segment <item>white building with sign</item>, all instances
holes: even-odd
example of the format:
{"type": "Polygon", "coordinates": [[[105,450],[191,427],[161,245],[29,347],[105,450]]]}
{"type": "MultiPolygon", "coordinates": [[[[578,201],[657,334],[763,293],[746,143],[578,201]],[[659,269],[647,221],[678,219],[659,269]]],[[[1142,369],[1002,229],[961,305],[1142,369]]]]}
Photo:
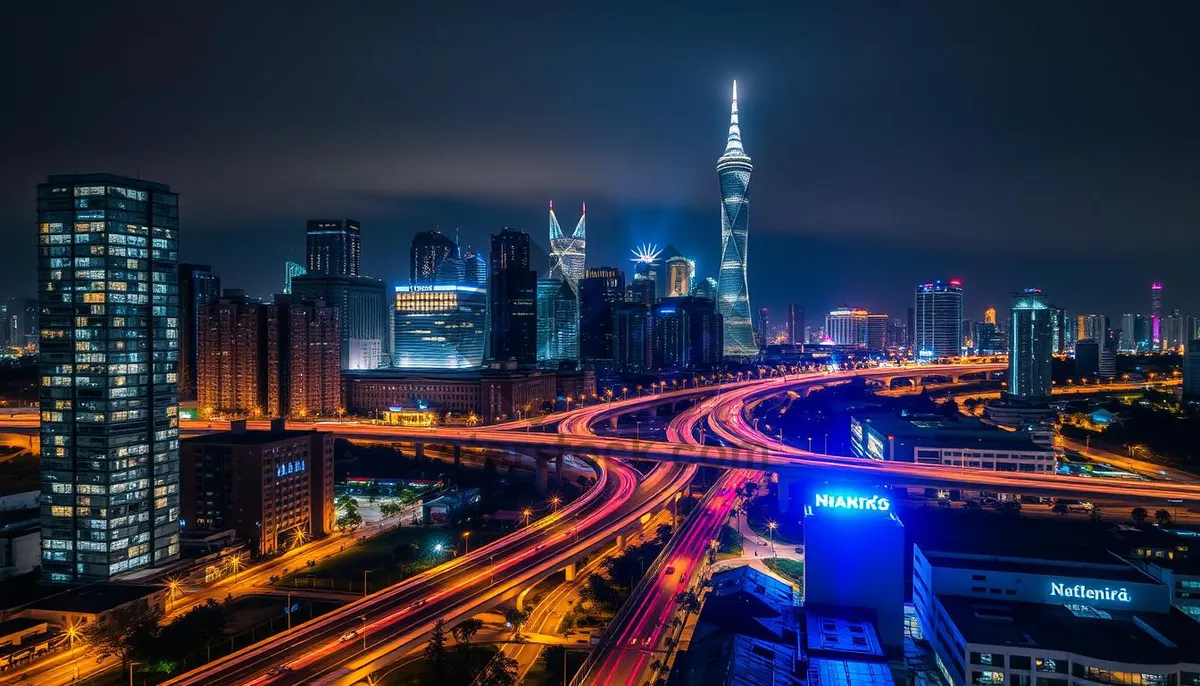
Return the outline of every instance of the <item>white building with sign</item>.
{"type": "Polygon", "coordinates": [[[967,417],[948,419],[940,415],[902,417],[889,414],[864,414],[850,417],[851,449],[856,456],[878,460],[936,464],[973,469],[1022,472],[1037,474],[1052,474],[1056,468],[1056,455],[1053,448],[1035,442],[1033,435],[1027,432],[1006,431],[983,423],[978,419],[967,417]]]}
{"type": "Polygon", "coordinates": [[[1200,686],[1200,625],[1171,606],[1170,587],[1117,557],[1104,555],[1089,560],[1006,557],[927,550],[913,545],[913,603],[924,634],[933,647],[939,669],[950,684],[971,684],[1071,686],[1086,684],[1134,684],[1142,686],[1200,686]]]}

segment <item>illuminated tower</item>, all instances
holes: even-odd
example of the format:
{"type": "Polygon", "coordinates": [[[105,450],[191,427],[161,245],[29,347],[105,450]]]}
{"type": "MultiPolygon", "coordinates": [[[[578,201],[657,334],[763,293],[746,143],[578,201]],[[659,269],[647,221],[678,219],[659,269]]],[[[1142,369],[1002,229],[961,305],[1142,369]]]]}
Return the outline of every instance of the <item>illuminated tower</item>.
{"type": "Polygon", "coordinates": [[[1151,349],[1156,352],[1161,350],[1163,346],[1161,309],[1162,299],[1162,291],[1163,287],[1160,282],[1154,282],[1151,286],[1151,349]]]}
{"type": "Polygon", "coordinates": [[[1048,398],[1052,390],[1051,374],[1053,342],[1053,310],[1047,303],[1042,291],[1036,288],[1030,288],[1014,295],[1009,328],[1009,367],[1007,392],[1009,396],[1020,398],[1048,398]]]}
{"type": "Polygon", "coordinates": [[[722,198],[721,211],[721,258],[718,282],[718,302],[719,310],[724,319],[724,352],[726,356],[736,358],[754,357],[758,352],[751,320],[747,277],[748,185],[753,167],[750,158],[743,149],[738,121],[737,90],[734,81],[730,124],[726,150],[719,159],[717,169],[722,198]]]}
{"type": "Polygon", "coordinates": [[[568,238],[564,235],[554,212],[553,204],[551,200],[549,212],[550,267],[549,278],[566,280],[573,291],[577,293],[578,281],[585,276],[586,246],[586,204],[582,205],[581,216],[572,235],[568,238]]]}

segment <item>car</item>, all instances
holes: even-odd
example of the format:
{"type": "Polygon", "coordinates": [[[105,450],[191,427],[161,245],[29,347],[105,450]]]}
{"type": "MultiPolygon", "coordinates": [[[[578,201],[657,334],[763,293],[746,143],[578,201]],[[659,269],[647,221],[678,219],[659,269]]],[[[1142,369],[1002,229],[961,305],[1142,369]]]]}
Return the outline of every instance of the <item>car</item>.
{"type": "Polygon", "coordinates": [[[682,573],[681,572],[680,579],[679,577],[681,583],[685,583],[688,579],[688,575],[686,571],[682,573]]]}
{"type": "Polygon", "coordinates": [[[271,668],[267,673],[268,676],[277,676],[285,672],[290,671],[290,667],[286,665],[278,665],[271,668]]]}
{"type": "Polygon", "coordinates": [[[543,549],[545,546],[544,542],[543,544],[539,544],[535,547],[535,551],[539,551],[543,549]]]}
{"type": "Polygon", "coordinates": [[[675,567],[673,566],[668,566],[665,571],[665,574],[669,576],[674,574],[675,572],[675,567]]]}
{"type": "Polygon", "coordinates": [[[350,641],[358,637],[359,634],[357,630],[349,630],[341,635],[339,642],[345,642],[350,641]]]}
{"type": "Polygon", "coordinates": [[[639,639],[636,637],[634,637],[630,639],[630,641],[629,645],[633,646],[637,646],[638,644],[639,639]]]}
{"type": "Polygon", "coordinates": [[[424,599],[416,601],[412,604],[411,608],[415,610],[425,605],[427,601],[424,599]]]}

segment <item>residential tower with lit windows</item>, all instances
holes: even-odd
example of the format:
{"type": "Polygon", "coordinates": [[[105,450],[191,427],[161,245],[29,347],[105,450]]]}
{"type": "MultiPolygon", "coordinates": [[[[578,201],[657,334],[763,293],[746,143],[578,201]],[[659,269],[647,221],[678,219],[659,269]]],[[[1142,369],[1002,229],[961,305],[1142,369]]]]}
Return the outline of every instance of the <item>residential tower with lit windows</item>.
{"type": "Polygon", "coordinates": [[[179,558],[179,455],[177,384],[179,345],[178,241],[178,197],[167,185],[106,174],[52,176],[38,187],[38,280],[40,317],[41,513],[43,579],[55,582],[95,582],[148,566],[165,564],[179,558]]]}

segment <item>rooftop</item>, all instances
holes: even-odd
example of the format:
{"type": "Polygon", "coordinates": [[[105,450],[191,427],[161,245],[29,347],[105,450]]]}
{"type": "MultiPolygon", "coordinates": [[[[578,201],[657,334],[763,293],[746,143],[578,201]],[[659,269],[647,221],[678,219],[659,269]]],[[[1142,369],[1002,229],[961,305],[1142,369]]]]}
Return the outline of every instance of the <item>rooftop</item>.
{"type": "Polygon", "coordinates": [[[806,645],[810,653],[833,657],[838,656],[862,658],[867,657],[883,658],[883,651],[874,628],[872,617],[869,613],[855,612],[849,609],[827,607],[809,606],[806,609],[806,645]]]}
{"type": "Polygon", "coordinates": [[[815,658],[809,661],[808,676],[808,686],[891,686],[895,683],[891,675],[890,669],[886,663],[875,663],[819,658],[815,658]]]}
{"type": "Polygon", "coordinates": [[[1007,431],[983,422],[977,418],[965,417],[950,419],[940,415],[919,415],[906,417],[890,413],[877,413],[854,417],[884,436],[893,437],[897,444],[907,443],[917,447],[993,447],[1042,452],[1053,452],[1050,448],[1036,444],[1028,433],[1007,431]]]}
{"type": "Polygon", "coordinates": [[[47,624],[47,620],[43,620],[28,618],[15,618],[0,622],[0,640],[16,634],[26,632],[32,629],[43,627],[47,624]]]}
{"type": "Polygon", "coordinates": [[[1092,611],[1091,617],[1082,617],[1067,606],[1019,602],[1002,602],[938,594],[937,599],[967,643],[1066,652],[1111,662],[1120,662],[1138,665],[1170,665],[1200,661],[1200,634],[1195,621],[1175,609],[1166,614],[1124,612],[1116,610],[1092,611]]]}
{"type": "Polygon", "coordinates": [[[1071,578],[1077,577],[1109,581],[1120,581],[1130,583],[1159,583],[1154,578],[1111,554],[1107,563],[1087,562],[1061,560],[1049,561],[1025,557],[1013,558],[990,556],[948,554],[922,551],[933,566],[962,569],[976,569],[984,571],[1024,573],[1071,578]]]}
{"type": "Polygon", "coordinates": [[[156,593],[163,592],[164,587],[105,583],[97,583],[78,587],[32,602],[29,607],[37,610],[71,612],[89,614],[98,614],[140,599],[147,598],[156,593]]]}
{"type": "Polygon", "coordinates": [[[261,430],[247,430],[245,431],[228,431],[195,436],[182,439],[182,443],[206,444],[215,445],[263,445],[282,441],[308,437],[321,432],[314,430],[281,430],[277,431],[261,430]]]}

